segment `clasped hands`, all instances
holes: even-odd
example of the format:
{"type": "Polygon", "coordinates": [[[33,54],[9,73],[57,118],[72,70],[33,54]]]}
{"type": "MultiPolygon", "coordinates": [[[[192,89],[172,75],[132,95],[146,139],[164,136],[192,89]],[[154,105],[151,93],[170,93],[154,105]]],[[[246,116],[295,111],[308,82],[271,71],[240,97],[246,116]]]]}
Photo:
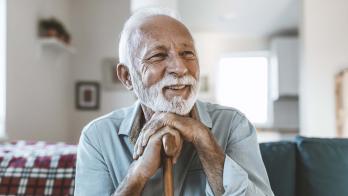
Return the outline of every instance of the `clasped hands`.
{"type": "Polygon", "coordinates": [[[194,144],[198,141],[203,139],[206,134],[208,129],[200,122],[190,117],[186,117],[177,115],[172,113],[164,113],[158,112],[153,114],[152,118],[145,124],[137,139],[136,143],[134,147],[133,155],[133,159],[136,160],[136,170],[141,174],[143,178],[148,179],[157,171],[161,164],[161,160],[162,138],[167,134],[174,136],[175,140],[175,148],[170,156],[173,156],[173,161],[175,164],[182,150],[183,140],[190,142],[194,144]]]}

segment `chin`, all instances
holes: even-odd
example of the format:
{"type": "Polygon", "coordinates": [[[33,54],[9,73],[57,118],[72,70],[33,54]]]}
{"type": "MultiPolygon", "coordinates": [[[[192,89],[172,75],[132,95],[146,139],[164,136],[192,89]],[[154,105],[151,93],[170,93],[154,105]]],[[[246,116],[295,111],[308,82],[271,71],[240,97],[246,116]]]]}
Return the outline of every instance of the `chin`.
{"type": "Polygon", "coordinates": [[[185,99],[179,96],[175,96],[170,100],[160,101],[157,99],[158,100],[157,105],[157,109],[159,109],[164,112],[169,112],[174,113],[180,115],[185,115],[189,114],[193,107],[195,103],[196,99],[194,96],[191,96],[187,99],[185,99]]]}

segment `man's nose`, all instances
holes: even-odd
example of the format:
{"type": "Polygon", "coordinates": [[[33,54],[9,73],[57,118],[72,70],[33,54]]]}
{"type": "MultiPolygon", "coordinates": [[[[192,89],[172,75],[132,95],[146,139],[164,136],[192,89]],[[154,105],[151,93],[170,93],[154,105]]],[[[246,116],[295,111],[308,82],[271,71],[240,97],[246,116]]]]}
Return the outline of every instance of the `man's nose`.
{"type": "Polygon", "coordinates": [[[188,70],[187,66],[184,61],[180,56],[181,55],[176,55],[172,57],[172,59],[167,68],[167,72],[168,70],[169,74],[171,74],[175,75],[177,77],[181,77],[187,74],[188,70]]]}

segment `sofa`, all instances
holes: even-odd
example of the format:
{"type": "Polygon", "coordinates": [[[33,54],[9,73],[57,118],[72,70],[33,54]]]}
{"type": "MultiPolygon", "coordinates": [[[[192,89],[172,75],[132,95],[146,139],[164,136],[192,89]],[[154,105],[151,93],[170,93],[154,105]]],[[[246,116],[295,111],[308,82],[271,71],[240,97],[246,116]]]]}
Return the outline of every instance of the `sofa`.
{"type": "Polygon", "coordinates": [[[68,145],[64,143],[31,142],[28,141],[19,141],[2,144],[0,146],[0,195],[73,195],[76,157],[76,145],[68,145]]]}
{"type": "Polygon", "coordinates": [[[270,181],[273,192],[277,196],[348,196],[348,139],[333,139],[309,138],[297,136],[293,141],[287,141],[264,143],[260,144],[260,148],[262,156],[270,181]]]}
{"type": "MultiPolygon", "coordinates": [[[[330,139],[308,138],[298,136],[294,141],[285,141],[264,143],[260,144],[261,154],[270,180],[271,186],[276,196],[348,196],[348,139],[330,139]]],[[[0,195],[73,195],[76,158],[76,145],[69,145],[62,143],[30,142],[26,141],[18,141],[0,145],[0,195]]]]}

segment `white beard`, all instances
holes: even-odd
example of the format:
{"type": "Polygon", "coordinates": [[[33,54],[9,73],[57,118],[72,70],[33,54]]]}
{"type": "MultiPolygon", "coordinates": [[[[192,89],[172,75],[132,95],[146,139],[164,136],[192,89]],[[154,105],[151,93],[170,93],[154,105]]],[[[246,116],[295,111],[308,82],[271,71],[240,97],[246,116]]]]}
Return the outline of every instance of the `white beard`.
{"type": "Polygon", "coordinates": [[[138,98],[140,102],[155,112],[168,112],[175,113],[179,115],[185,115],[189,113],[194,105],[197,99],[197,94],[199,86],[197,81],[194,77],[190,75],[186,75],[180,78],[177,78],[172,75],[167,75],[161,80],[155,84],[147,88],[143,85],[142,80],[140,75],[134,68],[130,68],[130,70],[133,82],[134,91],[138,98]],[[166,86],[170,86],[172,85],[190,85],[191,87],[189,97],[186,99],[180,96],[175,96],[168,100],[164,97],[162,89],[166,86]]]}

